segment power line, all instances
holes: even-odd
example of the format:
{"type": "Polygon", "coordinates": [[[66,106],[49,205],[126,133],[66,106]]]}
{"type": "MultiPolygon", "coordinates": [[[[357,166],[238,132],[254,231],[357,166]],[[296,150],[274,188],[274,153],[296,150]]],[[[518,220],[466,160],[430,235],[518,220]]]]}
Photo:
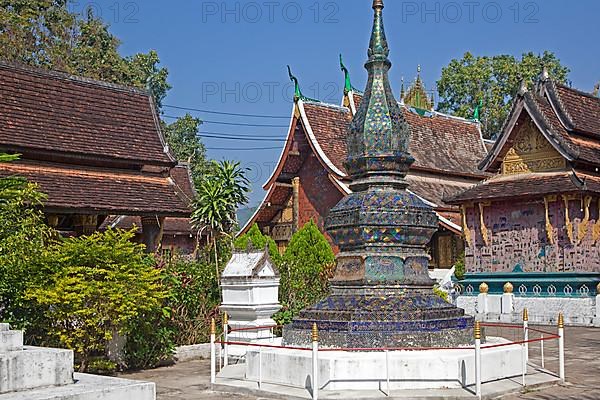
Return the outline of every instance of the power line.
{"type": "MultiPolygon", "coordinates": [[[[204,124],[216,124],[220,125],[239,126],[263,127],[276,128],[287,128],[287,125],[282,125],[260,124],[252,124],[242,123],[224,122],[220,121],[202,120],[203,125],[204,124]]],[[[173,119],[178,119],[181,117],[172,116],[168,115],[164,115],[163,117],[173,119]]]]}
{"type": "Polygon", "coordinates": [[[247,151],[266,150],[274,150],[281,149],[281,147],[264,147],[244,148],[226,148],[210,147],[212,148],[207,148],[207,150],[217,150],[238,151],[247,151]]]}
{"type": "Polygon", "coordinates": [[[203,138],[208,138],[224,140],[228,140],[251,141],[264,141],[275,142],[280,141],[278,142],[283,142],[287,141],[285,139],[263,138],[241,137],[226,136],[212,135],[206,135],[202,133],[201,132],[198,136],[202,137],[203,138]]]}
{"type": "Polygon", "coordinates": [[[195,108],[185,107],[170,105],[163,104],[164,107],[181,110],[184,110],[205,113],[218,115],[239,116],[244,117],[261,118],[284,119],[289,119],[289,116],[279,116],[267,115],[249,114],[237,113],[214,111],[195,108]]]}
{"type": "Polygon", "coordinates": [[[268,135],[256,134],[238,133],[218,132],[200,131],[201,136],[202,135],[206,134],[215,135],[220,135],[246,137],[260,138],[271,139],[280,139],[285,140],[285,138],[280,135],[268,135]]]}

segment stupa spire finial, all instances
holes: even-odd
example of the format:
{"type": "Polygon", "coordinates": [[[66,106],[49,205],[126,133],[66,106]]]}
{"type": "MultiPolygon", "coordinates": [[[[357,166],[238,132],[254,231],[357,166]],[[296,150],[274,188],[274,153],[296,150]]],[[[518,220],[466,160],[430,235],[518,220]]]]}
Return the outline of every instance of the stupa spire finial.
{"type": "Polygon", "coordinates": [[[409,154],[408,146],[410,135],[410,130],[391,89],[388,73],[392,65],[388,57],[389,51],[383,20],[383,0],[373,0],[374,19],[367,61],[365,67],[368,72],[368,80],[362,102],[353,118],[347,140],[348,152],[346,167],[353,180],[351,187],[355,190],[364,190],[367,186],[375,184],[404,188],[408,185],[404,179],[409,167],[415,160],[409,154]]]}

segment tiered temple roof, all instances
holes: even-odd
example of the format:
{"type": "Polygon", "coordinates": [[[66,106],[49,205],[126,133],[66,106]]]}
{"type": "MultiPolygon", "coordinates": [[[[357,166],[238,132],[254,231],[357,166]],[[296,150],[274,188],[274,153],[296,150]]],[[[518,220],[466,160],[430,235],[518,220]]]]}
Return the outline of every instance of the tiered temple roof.
{"type": "MultiPolygon", "coordinates": [[[[456,233],[460,233],[460,213],[457,208],[445,203],[443,199],[465,190],[486,177],[476,166],[487,153],[478,122],[455,117],[432,111],[418,112],[411,106],[400,104],[405,117],[411,128],[410,152],[416,160],[406,178],[410,184],[409,189],[430,203],[437,210],[441,225],[456,233]]],[[[362,99],[362,94],[352,89],[346,92],[341,106],[299,99],[295,103],[286,142],[275,170],[263,187],[268,192],[261,205],[242,230],[244,233],[253,223],[265,224],[272,220],[288,202],[292,193],[291,178],[299,171],[304,161],[300,151],[308,147],[342,195],[350,193],[348,185],[349,179],[343,163],[346,158],[346,137],[349,125],[362,99]]]]}
{"type": "Polygon", "coordinates": [[[600,98],[557,83],[544,74],[532,91],[523,86],[518,95],[500,136],[491,150],[478,167],[483,171],[498,174],[449,200],[454,204],[487,199],[497,199],[537,197],[541,195],[576,193],[600,193],[600,98]],[[523,140],[518,137],[520,133],[519,127],[531,123],[541,134],[538,140],[534,137],[523,140]],[[520,152],[517,159],[510,164],[505,161],[510,151],[515,152],[515,146],[520,152]]]}
{"type": "Polygon", "coordinates": [[[0,152],[21,153],[21,159],[15,163],[0,164],[0,176],[23,176],[38,184],[48,196],[45,206],[46,213],[107,215],[116,214],[147,216],[189,216],[191,185],[186,166],[177,167],[177,162],[170,152],[161,132],[157,112],[151,96],[145,91],[44,70],[4,63],[0,63],[0,152]]]}

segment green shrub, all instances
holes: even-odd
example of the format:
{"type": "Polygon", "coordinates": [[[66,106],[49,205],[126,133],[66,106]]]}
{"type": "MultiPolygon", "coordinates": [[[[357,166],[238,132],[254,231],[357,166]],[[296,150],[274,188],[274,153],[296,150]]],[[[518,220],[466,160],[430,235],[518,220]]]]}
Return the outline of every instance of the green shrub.
{"type": "MultiPolygon", "coordinates": [[[[34,330],[32,324],[41,317],[38,309],[25,298],[26,289],[36,282],[41,281],[45,278],[45,259],[47,254],[46,245],[56,233],[46,225],[41,208],[45,195],[39,192],[37,186],[19,177],[0,178],[0,321],[10,323],[15,329],[26,329],[28,342],[33,342],[29,336],[40,336],[34,330]]],[[[0,154],[0,162],[14,161],[18,157],[0,154]]]]}
{"type": "Polygon", "coordinates": [[[238,237],[234,242],[234,247],[238,250],[244,251],[245,250],[264,250],[268,243],[270,259],[278,266],[281,262],[281,255],[275,242],[271,237],[262,234],[257,224],[254,224],[247,233],[238,237]]]}
{"type": "Polygon", "coordinates": [[[171,311],[170,326],[174,329],[176,345],[189,345],[203,343],[209,341],[209,330],[211,318],[219,316],[219,307],[221,300],[220,291],[214,265],[208,262],[189,262],[176,258],[174,261],[165,265],[163,269],[163,282],[169,293],[166,305],[171,311]]]}
{"type": "Polygon", "coordinates": [[[460,280],[464,279],[465,271],[465,256],[464,251],[458,258],[454,266],[455,270],[454,274],[456,278],[456,279],[460,280]]]}
{"type": "Polygon", "coordinates": [[[116,332],[126,336],[135,328],[131,324],[141,316],[160,312],[163,300],[168,296],[161,282],[160,272],[155,266],[155,260],[144,253],[144,246],[131,242],[135,233],[109,229],[105,232],[98,232],[86,237],[70,238],[50,246],[52,273],[47,276],[47,284],[28,290],[28,297],[44,308],[44,313],[49,333],[64,347],[74,350],[80,371],[86,371],[92,356],[103,356],[106,352],[106,346],[116,332]]]}
{"type": "Polygon", "coordinates": [[[329,282],[333,268],[335,257],[329,243],[313,221],[311,221],[293,235],[285,252],[279,269],[281,274],[280,297],[283,308],[274,318],[278,323],[286,323],[301,310],[316,303],[328,294],[329,282]]]}
{"type": "Polygon", "coordinates": [[[443,290],[438,286],[436,284],[433,289],[434,294],[438,296],[444,300],[444,301],[449,302],[449,296],[447,292],[443,290]]]}

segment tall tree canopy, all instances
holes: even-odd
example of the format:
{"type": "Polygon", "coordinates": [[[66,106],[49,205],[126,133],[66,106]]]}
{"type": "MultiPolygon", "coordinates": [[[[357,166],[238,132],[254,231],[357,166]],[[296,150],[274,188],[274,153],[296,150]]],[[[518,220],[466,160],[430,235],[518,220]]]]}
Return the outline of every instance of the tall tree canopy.
{"type": "MultiPolygon", "coordinates": [[[[0,0],[0,58],[37,67],[59,70],[72,74],[108,82],[142,88],[150,92],[159,108],[168,91],[171,87],[167,82],[168,70],[160,65],[159,55],[153,50],[124,57],[119,54],[120,40],[111,33],[107,24],[93,14],[90,7],[85,18],[69,10],[69,0],[0,0]]],[[[169,145],[179,160],[190,162],[195,177],[205,172],[205,149],[197,133],[201,120],[187,115],[171,124],[163,124],[169,145]]]]}
{"type": "Polygon", "coordinates": [[[552,78],[564,83],[570,70],[562,65],[554,53],[546,51],[541,56],[530,52],[523,54],[520,60],[510,55],[486,56],[475,56],[467,51],[462,59],[455,59],[442,69],[442,77],[437,83],[440,100],[437,110],[466,118],[473,118],[477,105],[481,103],[479,115],[484,136],[490,138],[499,132],[512,104],[512,99],[519,89],[522,79],[530,85],[535,81],[545,66],[552,78]]]}

